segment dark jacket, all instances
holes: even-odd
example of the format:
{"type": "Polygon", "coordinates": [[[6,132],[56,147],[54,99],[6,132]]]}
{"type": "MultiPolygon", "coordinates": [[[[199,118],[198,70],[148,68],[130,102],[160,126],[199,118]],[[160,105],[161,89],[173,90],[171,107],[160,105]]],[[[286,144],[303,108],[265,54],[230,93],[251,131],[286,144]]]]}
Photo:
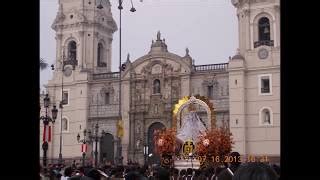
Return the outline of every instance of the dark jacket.
{"type": "Polygon", "coordinates": [[[229,171],[228,168],[226,168],[219,173],[217,177],[218,177],[219,180],[232,180],[233,175],[237,169],[239,167],[237,166],[230,166],[229,171]]]}
{"type": "Polygon", "coordinates": [[[68,178],[68,180],[95,180],[93,178],[85,176],[75,176],[68,178]]]}

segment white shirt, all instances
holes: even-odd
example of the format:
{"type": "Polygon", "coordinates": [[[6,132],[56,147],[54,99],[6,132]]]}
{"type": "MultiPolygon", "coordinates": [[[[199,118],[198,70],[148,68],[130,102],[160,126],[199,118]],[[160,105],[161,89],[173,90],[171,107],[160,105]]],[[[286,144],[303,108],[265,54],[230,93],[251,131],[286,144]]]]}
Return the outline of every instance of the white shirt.
{"type": "Polygon", "coordinates": [[[68,176],[61,176],[61,179],[59,180],[69,180],[67,179],[71,177],[68,176]]]}

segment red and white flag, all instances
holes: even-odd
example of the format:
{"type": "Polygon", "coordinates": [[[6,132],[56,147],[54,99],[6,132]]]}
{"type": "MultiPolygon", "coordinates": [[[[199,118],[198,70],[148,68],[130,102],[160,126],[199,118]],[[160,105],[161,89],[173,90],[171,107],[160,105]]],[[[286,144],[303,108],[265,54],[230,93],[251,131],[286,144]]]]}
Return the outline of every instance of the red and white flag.
{"type": "Polygon", "coordinates": [[[47,141],[46,140],[46,136],[47,130],[46,129],[46,125],[44,125],[43,132],[43,142],[47,141]]]}
{"type": "Polygon", "coordinates": [[[48,128],[46,124],[43,129],[43,142],[47,141],[50,142],[51,142],[51,126],[48,126],[48,128]]]}
{"type": "Polygon", "coordinates": [[[87,145],[86,144],[82,144],[81,146],[81,150],[82,154],[83,152],[87,152],[87,145]]]}

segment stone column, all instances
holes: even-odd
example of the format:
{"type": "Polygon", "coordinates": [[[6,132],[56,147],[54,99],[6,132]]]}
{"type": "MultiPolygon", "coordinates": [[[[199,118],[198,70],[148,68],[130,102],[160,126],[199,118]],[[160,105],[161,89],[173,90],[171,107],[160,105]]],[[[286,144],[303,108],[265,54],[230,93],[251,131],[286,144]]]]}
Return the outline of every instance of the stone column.
{"type": "Polygon", "coordinates": [[[83,61],[84,53],[85,49],[84,51],[84,44],[83,46],[84,42],[83,43],[84,39],[84,31],[79,31],[78,34],[80,41],[78,55],[77,53],[78,59],[77,57],[78,62],[78,66],[81,67],[82,70],[84,62],[83,61]]]}
{"type": "Polygon", "coordinates": [[[56,58],[55,67],[58,69],[62,68],[61,67],[61,63],[60,63],[62,56],[63,51],[62,38],[62,34],[56,34],[56,38],[55,36],[56,42],[56,58]]]}

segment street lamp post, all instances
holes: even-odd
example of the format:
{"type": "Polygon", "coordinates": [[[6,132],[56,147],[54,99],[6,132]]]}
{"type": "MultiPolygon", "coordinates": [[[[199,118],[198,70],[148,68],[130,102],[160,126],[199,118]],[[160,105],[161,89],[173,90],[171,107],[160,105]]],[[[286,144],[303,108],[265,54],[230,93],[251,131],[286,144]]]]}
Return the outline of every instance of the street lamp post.
{"type": "Polygon", "coordinates": [[[98,123],[96,123],[94,131],[94,134],[92,134],[91,130],[88,130],[88,136],[90,140],[91,141],[93,142],[94,140],[95,144],[95,149],[94,153],[95,161],[95,167],[97,167],[98,163],[98,148],[97,150],[99,140],[102,139],[105,134],[104,130],[102,130],[100,137],[99,134],[99,127],[98,123]]]}
{"type": "MultiPolygon", "coordinates": [[[[41,116],[40,119],[41,120],[43,121],[43,125],[44,129],[43,133],[43,142],[42,146],[43,152],[43,160],[44,172],[46,175],[47,171],[47,158],[48,142],[46,136],[46,129],[50,122],[54,123],[57,117],[57,113],[58,111],[55,105],[53,107],[52,112],[52,116],[51,118],[48,114],[48,110],[50,103],[50,99],[48,94],[47,93],[44,99],[44,106],[46,110],[45,112],[45,116],[41,116]]],[[[51,133],[50,131],[49,133],[51,133]]]]}
{"type": "MultiPolygon", "coordinates": [[[[119,0],[118,2],[119,16],[119,119],[122,120],[121,109],[121,71],[125,69],[122,67],[121,58],[122,51],[121,40],[121,29],[122,25],[121,21],[121,17],[123,6],[122,7],[123,0],[119,0]]],[[[122,146],[121,139],[119,136],[117,143],[118,143],[117,148],[117,156],[118,164],[120,164],[121,166],[123,158],[122,157],[122,146]]],[[[136,10],[133,6],[132,0],[131,0],[131,4],[132,6],[130,10],[131,12],[135,12],[136,10]]],[[[102,9],[103,7],[101,2],[103,1],[101,0],[100,0],[100,4],[96,7],[99,9],[102,9]]]]}
{"type": "Polygon", "coordinates": [[[68,58],[66,58],[65,53],[65,51],[63,51],[62,59],[61,78],[61,100],[59,106],[59,107],[61,110],[60,116],[61,114],[60,121],[60,136],[59,149],[59,153],[58,164],[61,165],[63,161],[62,156],[62,127],[63,109],[64,101],[63,96],[64,98],[64,92],[63,87],[64,89],[64,83],[63,79],[65,70],[65,66],[69,65],[72,66],[72,70],[75,70],[75,68],[78,64],[76,57],[75,58],[72,54],[68,54],[68,58]]]}
{"type": "Polygon", "coordinates": [[[144,151],[143,149],[144,153],[144,163],[145,165],[149,163],[147,163],[148,153],[148,147],[145,143],[144,147],[144,151]]]}
{"type": "Polygon", "coordinates": [[[81,151],[82,149],[81,153],[82,151],[82,164],[83,168],[85,166],[85,162],[87,147],[87,141],[88,143],[87,136],[86,137],[87,133],[86,128],[83,132],[84,137],[81,141],[80,138],[80,134],[78,133],[77,137],[77,141],[80,142],[82,142],[82,146],[81,151]]]}

